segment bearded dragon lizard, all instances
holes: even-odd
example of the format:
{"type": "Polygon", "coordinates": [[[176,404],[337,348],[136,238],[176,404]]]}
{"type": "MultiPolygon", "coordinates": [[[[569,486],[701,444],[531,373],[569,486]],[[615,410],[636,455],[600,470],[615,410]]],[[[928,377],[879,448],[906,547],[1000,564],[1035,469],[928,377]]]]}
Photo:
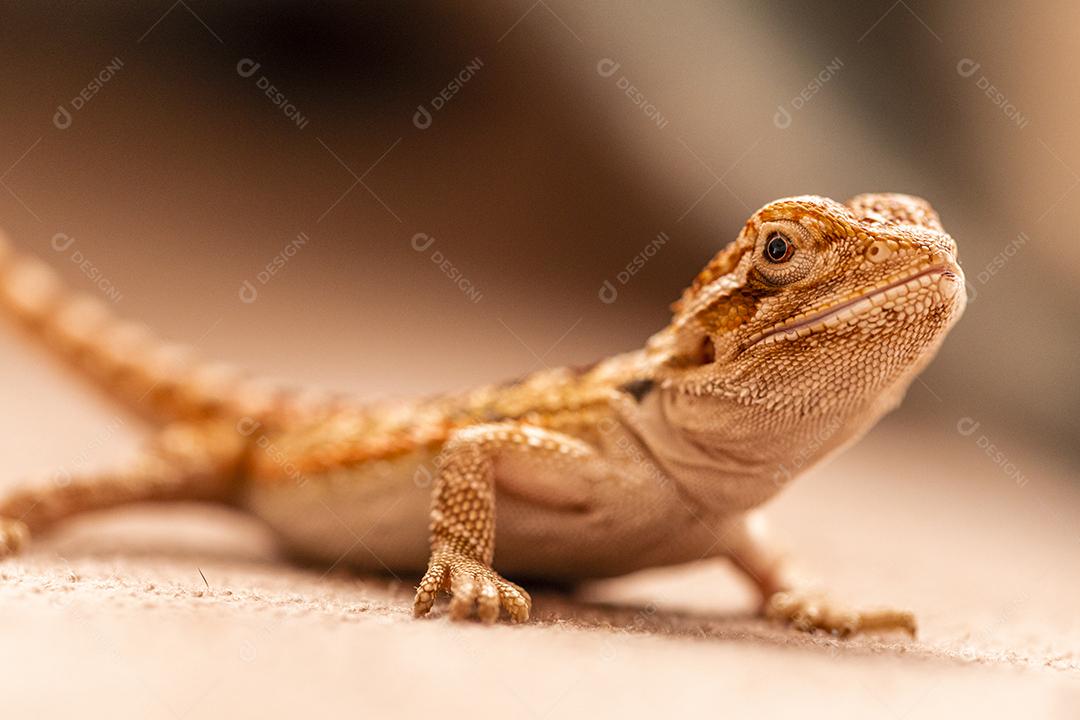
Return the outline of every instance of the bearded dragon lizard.
{"type": "Polygon", "coordinates": [[[227,503],[261,518],[293,554],[326,562],[344,559],[360,570],[421,575],[414,602],[414,615],[427,615],[440,592],[449,592],[451,618],[527,620],[531,596],[505,576],[570,582],[711,557],[727,557],[759,588],[766,615],[811,631],[916,630],[913,615],[899,610],[850,610],[793,584],[790,567],[766,536],[759,508],[800,472],[863,435],[882,415],[894,408],[965,308],[964,282],[955,245],[926,200],[899,194],[864,194],[843,204],[815,195],[776,200],[752,214],[735,239],[711,260],[673,306],[673,319],[639,350],[610,357],[588,368],[543,370],[517,382],[413,401],[363,404],[337,396],[317,397],[268,385],[229,367],[198,362],[182,347],[160,343],[141,325],[117,321],[97,300],[67,291],[43,263],[0,244],[0,298],[16,317],[109,389],[161,423],[139,459],[126,468],[27,487],[0,498],[0,554],[17,550],[29,537],[77,514],[139,501],[199,500],[227,503]]]}

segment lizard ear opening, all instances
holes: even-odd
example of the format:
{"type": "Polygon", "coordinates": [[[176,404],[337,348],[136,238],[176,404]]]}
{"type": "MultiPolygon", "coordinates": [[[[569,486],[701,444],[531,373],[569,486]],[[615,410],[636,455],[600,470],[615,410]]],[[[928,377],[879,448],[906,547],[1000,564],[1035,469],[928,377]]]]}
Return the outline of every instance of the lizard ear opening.
{"type": "Polygon", "coordinates": [[[690,369],[702,367],[716,361],[716,348],[714,340],[708,334],[696,333],[692,335],[684,334],[680,337],[673,333],[661,332],[650,340],[647,348],[656,355],[662,366],[672,369],[690,369]]]}
{"type": "Polygon", "coordinates": [[[723,342],[718,335],[734,323],[742,323],[741,312],[731,312],[735,304],[746,305],[739,290],[745,285],[749,264],[741,262],[754,246],[754,238],[745,229],[738,238],[723,249],[695,279],[673,306],[674,316],[666,328],[650,338],[646,348],[663,366],[682,369],[701,367],[715,362],[718,356],[726,356],[735,345],[723,342]]]}
{"type": "Polygon", "coordinates": [[[713,363],[716,358],[715,345],[712,339],[706,335],[699,344],[698,352],[696,354],[695,365],[700,366],[713,363]]]}
{"type": "Polygon", "coordinates": [[[715,344],[709,336],[705,335],[692,344],[683,352],[669,357],[666,364],[670,367],[684,368],[685,369],[702,367],[716,361],[715,344]]]}

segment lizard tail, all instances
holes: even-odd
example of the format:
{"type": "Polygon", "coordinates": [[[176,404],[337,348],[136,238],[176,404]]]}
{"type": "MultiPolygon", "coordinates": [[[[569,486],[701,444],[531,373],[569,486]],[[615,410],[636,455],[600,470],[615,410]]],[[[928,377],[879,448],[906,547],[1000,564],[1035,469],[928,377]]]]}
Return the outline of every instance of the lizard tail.
{"type": "Polygon", "coordinates": [[[330,409],[335,403],[332,398],[306,396],[269,380],[252,376],[225,364],[199,360],[191,347],[165,342],[153,334],[144,324],[119,319],[96,297],[67,288],[49,266],[35,257],[17,252],[0,232],[0,306],[65,359],[91,376],[103,390],[155,422],[220,418],[246,418],[251,423],[278,424],[330,409]]]}

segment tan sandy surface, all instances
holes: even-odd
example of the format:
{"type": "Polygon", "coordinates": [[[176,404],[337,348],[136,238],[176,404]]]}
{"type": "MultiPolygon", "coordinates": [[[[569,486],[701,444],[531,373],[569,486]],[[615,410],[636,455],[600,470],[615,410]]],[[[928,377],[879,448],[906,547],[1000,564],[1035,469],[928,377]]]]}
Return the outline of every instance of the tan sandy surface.
{"type": "MultiPolygon", "coordinates": [[[[277,561],[271,541],[255,522],[225,510],[195,507],[139,508],[82,520],[0,567],[0,690],[4,717],[338,717],[433,716],[440,713],[543,718],[594,713],[649,717],[683,715],[777,717],[1080,717],[1080,579],[1076,573],[1080,496],[1070,469],[1013,436],[996,438],[985,422],[972,437],[956,432],[956,416],[944,411],[917,425],[888,420],[855,449],[804,478],[771,507],[781,536],[834,593],[853,602],[911,607],[922,621],[919,640],[862,638],[846,641],[782,631],[752,617],[750,591],[721,563],[654,571],[584,589],[574,598],[549,590],[535,591],[536,621],[524,627],[452,625],[443,617],[414,622],[408,612],[412,578],[358,578],[321,568],[298,569],[277,561]],[[977,444],[981,435],[997,441],[1028,482],[1021,488],[977,444]]],[[[0,402],[19,411],[0,413],[3,484],[59,466],[71,469],[116,459],[132,449],[140,430],[131,422],[109,421],[108,408],[26,349],[6,341],[0,345],[0,402]]]]}

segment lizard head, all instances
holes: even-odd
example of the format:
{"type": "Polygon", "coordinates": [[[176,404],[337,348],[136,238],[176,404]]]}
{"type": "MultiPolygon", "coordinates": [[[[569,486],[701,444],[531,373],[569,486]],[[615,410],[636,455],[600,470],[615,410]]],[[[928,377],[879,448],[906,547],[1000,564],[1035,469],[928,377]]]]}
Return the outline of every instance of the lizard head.
{"type": "MultiPolygon", "coordinates": [[[[673,322],[650,340],[646,353],[655,361],[657,381],[683,399],[710,397],[765,413],[744,413],[746,432],[755,432],[756,419],[775,423],[778,416],[809,418],[853,412],[882,397],[891,408],[932,355],[965,306],[964,281],[954,241],[945,233],[934,210],[921,198],[896,194],[866,194],[842,204],[816,195],[782,199],[764,206],[750,217],[735,240],[714,257],[673,306],[673,322]]],[[[710,420],[700,416],[695,423],[707,426],[710,420]]]]}

